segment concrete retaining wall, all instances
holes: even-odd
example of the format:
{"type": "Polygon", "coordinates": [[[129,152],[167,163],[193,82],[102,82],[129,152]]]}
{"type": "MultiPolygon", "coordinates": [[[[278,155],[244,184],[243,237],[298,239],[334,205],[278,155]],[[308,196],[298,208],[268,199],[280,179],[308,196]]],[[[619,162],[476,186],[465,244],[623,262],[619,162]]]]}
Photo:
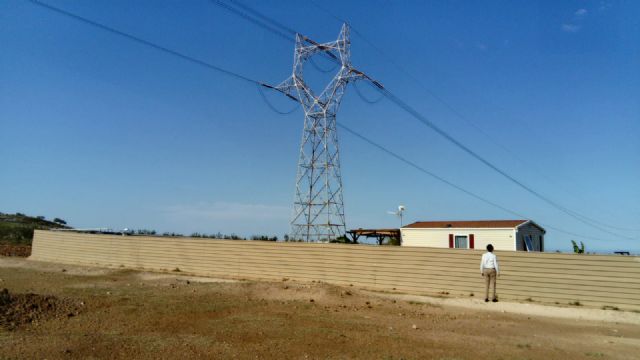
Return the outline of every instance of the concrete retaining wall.
{"type": "MultiPolygon", "coordinates": [[[[44,231],[36,230],[30,259],[69,264],[79,264],[170,271],[178,267],[183,273],[235,278],[280,280],[285,277],[305,281],[318,280],[334,284],[359,286],[373,289],[431,295],[448,293],[452,296],[484,296],[484,283],[478,270],[482,250],[472,250],[330,244],[297,243],[135,236],[96,235],[68,232],[44,231]]],[[[498,294],[501,299],[524,300],[565,304],[577,301],[584,305],[600,307],[605,305],[628,309],[640,310],[640,258],[626,256],[557,254],[550,253],[496,252],[503,274],[498,280],[498,294]]]]}

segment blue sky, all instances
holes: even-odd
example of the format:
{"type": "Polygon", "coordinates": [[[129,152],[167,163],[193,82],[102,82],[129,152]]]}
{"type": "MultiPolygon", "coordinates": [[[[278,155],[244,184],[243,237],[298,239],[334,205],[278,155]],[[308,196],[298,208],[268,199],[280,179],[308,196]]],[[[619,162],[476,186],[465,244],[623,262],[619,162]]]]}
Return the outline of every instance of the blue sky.
{"type": "MultiPolygon", "coordinates": [[[[633,1],[433,1],[323,1],[322,5],[349,22],[385,53],[384,57],[357,35],[352,33],[352,61],[447,132],[523,182],[566,207],[610,225],[634,230],[609,229],[620,237],[587,226],[525,192],[422,125],[386,99],[372,106],[359,98],[353,88],[348,88],[338,115],[338,121],[437,174],[540,223],[596,239],[585,239],[548,229],[547,249],[569,250],[570,239],[583,240],[589,250],[640,250],[640,31],[640,3],[633,1]],[[388,56],[419,80],[422,86],[389,63],[388,56]],[[421,87],[425,87],[467,120],[463,120],[421,87]]],[[[76,227],[151,228],[162,231],[282,235],[288,233],[303,116],[300,109],[285,117],[270,110],[253,86],[40,8],[26,1],[0,1],[0,115],[0,211],[62,217],[76,227]]],[[[48,0],[48,3],[219,66],[265,82],[278,83],[291,73],[294,45],[206,1],[72,1],[48,0]]],[[[515,217],[437,182],[343,131],[340,136],[347,227],[396,227],[399,220],[386,213],[401,204],[406,205],[405,223],[420,220],[508,219],[515,217]]],[[[321,42],[336,39],[341,23],[307,1],[244,1],[247,5],[321,42]]],[[[267,94],[273,105],[286,111],[292,104],[276,94],[267,94]]],[[[379,95],[363,85],[359,87],[368,98],[379,95]]]]}

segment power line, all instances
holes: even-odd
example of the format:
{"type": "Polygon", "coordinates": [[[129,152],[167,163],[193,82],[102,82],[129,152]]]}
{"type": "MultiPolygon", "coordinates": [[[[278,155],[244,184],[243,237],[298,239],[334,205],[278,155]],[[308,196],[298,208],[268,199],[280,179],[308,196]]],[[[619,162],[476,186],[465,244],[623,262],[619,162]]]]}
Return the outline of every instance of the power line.
{"type": "MultiPolygon", "coordinates": [[[[295,32],[289,35],[288,35],[281,31],[272,27],[264,22],[257,19],[240,10],[237,9],[219,0],[210,0],[210,4],[211,3],[234,14],[243,18],[248,21],[253,23],[274,34],[286,40],[291,42],[295,42],[295,32]]],[[[289,29],[284,31],[289,32],[289,29]]],[[[261,16],[263,18],[267,17],[261,16]]]]}
{"type": "MultiPolygon", "coordinates": [[[[415,76],[409,72],[378,46],[367,38],[359,31],[351,25],[352,31],[383,57],[388,62],[393,65],[396,69],[416,83],[421,89],[443,105],[452,113],[457,117],[473,127],[481,133],[495,145],[499,147],[504,151],[508,153],[513,157],[526,164],[526,162],[505,146],[497,141],[489,134],[461,113],[432,90],[428,88],[415,76]]],[[[320,5],[315,0],[309,0],[312,4],[339,22],[344,23],[350,23],[339,17],[334,14],[329,10],[320,5]]]]}
{"type": "Polygon", "coordinates": [[[439,181],[481,201],[493,206],[518,217],[527,219],[528,217],[491,201],[463,188],[436,174],[426,169],[412,161],[373,141],[344,125],[339,123],[338,126],[352,135],[362,140],[372,146],[386,153],[396,159],[434,178],[439,181]]]}
{"type": "MultiPolygon", "coordinates": [[[[312,65],[315,69],[323,73],[327,73],[335,71],[340,65],[338,61],[334,61],[333,66],[325,69],[319,66],[313,58],[314,57],[310,57],[308,60],[312,65]]],[[[335,60],[329,57],[328,57],[329,59],[333,60],[335,60]]]]}
{"type": "Polygon", "coordinates": [[[627,231],[636,232],[640,231],[640,229],[638,228],[633,228],[621,227],[610,225],[592,218],[590,218],[578,213],[574,213],[578,216],[580,216],[599,225],[618,230],[623,231],[627,231]]]}
{"type": "MultiPolygon", "coordinates": [[[[595,224],[597,221],[565,207],[536,191],[515,178],[457,140],[418,112],[385,88],[377,88],[380,92],[422,123],[436,132],[490,168],[528,192],[542,200],[553,207],[585,224],[608,234],[632,240],[636,239],[615,233],[600,226],[595,224]]],[[[288,32],[296,32],[285,25],[262,14],[246,5],[241,5],[243,9],[247,9],[261,18],[266,20],[270,23],[288,32]]],[[[380,52],[384,54],[375,44],[365,39],[369,43],[380,52]]],[[[364,39],[362,35],[354,29],[354,32],[364,39]]],[[[397,68],[399,66],[389,58],[397,68]]],[[[335,18],[340,20],[338,17],[331,15],[335,18]]],[[[268,30],[268,26],[262,26],[268,30]]],[[[454,111],[454,107],[448,106],[454,111]]],[[[240,2],[235,1],[236,5],[240,2]]]]}
{"type": "Polygon", "coordinates": [[[287,115],[292,113],[298,109],[300,104],[296,104],[291,110],[283,111],[276,108],[267,98],[264,92],[264,86],[260,85],[257,85],[257,89],[260,95],[263,100],[271,110],[278,114],[283,115],[287,115]]]}
{"type": "MultiPolygon", "coordinates": [[[[394,66],[400,72],[412,80],[425,92],[448,109],[452,114],[472,127],[483,135],[492,143],[526,166],[532,166],[531,162],[527,162],[507,147],[503,145],[495,139],[488,133],[464,115],[432,90],[427,87],[424,83],[398,63],[382,49],[370,40],[361,32],[356,28],[351,26],[352,31],[382,56],[385,60],[394,66]]],[[[640,231],[640,229],[634,228],[628,228],[611,225],[576,212],[572,212],[577,216],[589,221],[605,227],[622,231],[640,231]]],[[[337,16],[332,12],[319,4],[314,0],[309,0],[313,5],[327,14],[334,19],[341,23],[350,23],[344,19],[337,16]]],[[[536,169],[538,174],[545,178],[548,182],[566,189],[565,187],[559,184],[548,176],[542,171],[536,169]]],[[[576,195],[573,196],[582,197],[576,195]]]]}
{"type": "MultiPolygon", "coordinates": [[[[381,101],[384,97],[382,94],[379,98],[372,100],[364,96],[364,95],[361,91],[358,86],[358,82],[353,82],[353,86],[356,91],[357,95],[365,102],[371,104],[375,104],[381,101]]],[[[369,86],[375,87],[375,86],[368,82],[366,83],[371,85],[369,86]]]]}
{"type": "Polygon", "coordinates": [[[111,33],[128,39],[163,52],[180,58],[196,64],[216,71],[243,81],[260,85],[262,85],[262,83],[239,74],[193,57],[151,42],[130,34],[72,13],[62,9],[42,2],[37,0],[28,0],[33,4],[57,13],[111,33]]]}
{"type": "MultiPolygon", "coordinates": [[[[458,141],[407,104],[386,89],[381,88],[377,88],[382,94],[424,124],[478,160],[507,178],[532,194],[569,215],[586,224],[615,236],[633,240],[635,239],[622,236],[618,234],[611,232],[589,223],[578,213],[563,207],[533,190],[509,175],[458,141]]],[[[80,16],[37,0],[30,0],[31,3],[87,24],[126,38],[141,44],[180,58],[196,64],[216,71],[240,80],[261,86],[268,87],[263,83],[196,58],[189,56],[116,29],[80,16]]],[[[555,229],[562,232],[570,233],[562,230],[555,229]]]]}
{"type": "MultiPolygon", "coordinates": [[[[301,33],[274,19],[267,16],[260,12],[237,0],[229,0],[229,2],[242,9],[242,11],[232,7],[220,0],[210,0],[211,3],[231,12],[249,21],[258,26],[287,40],[294,41],[283,33],[285,32],[294,36],[301,33]],[[254,17],[253,17],[245,12],[251,13],[254,17]]],[[[307,60],[319,71],[325,73],[333,71],[337,68],[336,67],[341,65],[340,61],[334,56],[327,56],[327,53],[322,52],[318,54],[325,56],[334,63],[334,67],[327,69],[322,69],[314,60],[312,56],[307,60]]],[[[365,97],[360,90],[354,83],[354,86],[359,97],[364,101],[371,104],[381,101],[384,96],[381,96],[379,99],[371,100],[365,97]]],[[[271,107],[274,111],[279,112],[278,110],[271,107]]],[[[304,37],[308,41],[312,41],[305,37],[304,37]]]]}
{"type": "MultiPolygon", "coordinates": [[[[529,219],[531,218],[511,209],[505,207],[479,195],[456,184],[428,170],[414,162],[373,141],[357,132],[342,124],[338,123],[337,126],[361,140],[405,164],[441,182],[474,198],[522,219],[529,219]]],[[[566,231],[540,222],[540,224],[550,229],[570,235],[576,236],[585,239],[598,240],[602,240],[602,239],[566,231]]]]}
{"type": "Polygon", "coordinates": [[[377,87],[377,90],[413,117],[468,154],[488,167],[531,194],[557,209],[585,224],[608,234],[631,240],[638,240],[633,238],[618,234],[603,228],[584,219],[584,216],[561,205],[533,189],[509,174],[482,156],[459,141],[412,107],[385,88],[381,89],[377,87]]]}
{"type": "Polygon", "coordinates": [[[239,7],[247,11],[269,23],[275,26],[280,28],[284,31],[294,36],[299,32],[292,29],[281,23],[276,21],[253,9],[245,5],[241,2],[237,0],[229,0],[234,4],[239,7]]]}
{"type": "MultiPolygon", "coordinates": [[[[220,0],[209,0],[211,4],[213,4],[258,26],[284,39],[289,42],[295,43],[295,37],[298,32],[277,21],[270,18],[254,9],[247,6],[238,1],[232,1],[233,4],[240,9],[234,7],[220,0]],[[252,15],[246,13],[248,12],[252,14],[252,15]]],[[[332,54],[324,53],[320,53],[320,55],[330,60],[335,62],[335,66],[328,69],[324,69],[317,64],[312,58],[309,59],[312,66],[317,70],[323,73],[327,73],[335,70],[338,65],[341,65],[336,57],[332,54]]]]}
{"type": "MultiPolygon", "coordinates": [[[[456,139],[452,136],[398,97],[385,88],[377,88],[378,91],[402,109],[426,126],[431,129],[468,154],[505,178],[551,206],[557,209],[575,219],[589,226],[614,236],[624,238],[630,240],[638,240],[633,238],[613,232],[596,224],[586,216],[565,207],[547,197],[520,181],[456,139]]],[[[258,15],[264,19],[268,19],[269,23],[286,31],[294,31],[285,25],[262,14],[252,8],[251,12],[258,15]]],[[[246,5],[242,5],[244,9],[251,9],[246,5]]],[[[331,15],[336,19],[340,20],[337,16],[331,15]]],[[[372,46],[376,46],[366,39],[372,46]]],[[[270,27],[263,27],[267,29],[270,27]]]]}
{"type": "Polygon", "coordinates": [[[236,79],[251,83],[257,85],[260,95],[269,108],[280,114],[287,114],[291,113],[297,109],[297,107],[289,111],[283,112],[274,107],[267,99],[263,89],[264,88],[272,89],[272,87],[261,82],[210,63],[162,46],[143,39],[136,36],[111,27],[70,12],[36,0],[28,0],[33,4],[67,17],[71,18],[80,22],[128,39],[142,45],[150,47],[165,53],[218,72],[236,79]]]}

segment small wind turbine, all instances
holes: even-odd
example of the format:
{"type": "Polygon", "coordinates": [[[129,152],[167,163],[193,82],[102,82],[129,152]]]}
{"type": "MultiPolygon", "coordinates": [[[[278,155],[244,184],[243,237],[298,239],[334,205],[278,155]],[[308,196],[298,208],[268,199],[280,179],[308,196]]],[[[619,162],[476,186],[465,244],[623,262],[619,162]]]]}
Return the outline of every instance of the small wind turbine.
{"type": "Polygon", "coordinates": [[[403,205],[399,205],[397,211],[388,211],[387,213],[389,214],[398,216],[400,220],[400,227],[402,227],[403,223],[403,213],[405,210],[405,206],[403,205]]]}

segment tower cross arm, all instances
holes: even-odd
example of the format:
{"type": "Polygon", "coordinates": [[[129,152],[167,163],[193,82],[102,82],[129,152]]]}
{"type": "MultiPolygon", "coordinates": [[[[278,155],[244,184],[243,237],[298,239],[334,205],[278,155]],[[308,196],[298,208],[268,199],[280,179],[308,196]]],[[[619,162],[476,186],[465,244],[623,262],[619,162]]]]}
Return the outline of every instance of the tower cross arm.
{"type": "Polygon", "coordinates": [[[339,41],[337,41],[326,43],[319,43],[301,34],[297,34],[296,37],[297,48],[296,50],[299,55],[307,59],[317,53],[321,53],[328,57],[332,61],[340,62],[339,57],[334,54],[333,51],[340,51],[339,41]],[[311,44],[309,45],[303,45],[305,44],[311,44]]]}
{"type": "Polygon", "coordinates": [[[362,79],[362,80],[366,80],[372,83],[373,85],[382,90],[384,87],[380,82],[374,79],[363,72],[355,68],[351,67],[350,66],[349,71],[350,78],[357,80],[362,79]]]}
{"type": "Polygon", "coordinates": [[[297,97],[293,95],[296,91],[295,81],[292,76],[287,79],[279,84],[275,86],[265,83],[260,83],[260,85],[266,88],[274,90],[279,92],[283,94],[292,100],[300,103],[300,101],[297,97]]]}
{"type": "MultiPolygon", "coordinates": [[[[292,76],[275,86],[265,83],[259,83],[263,87],[277,91],[283,94],[295,102],[300,103],[300,99],[294,95],[298,93],[298,88],[305,85],[299,82],[297,84],[293,76],[292,76]]],[[[359,70],[350,66],[347,71],[347,75],[343,79],[348,81],[353,80],[366,80],[379,89],[384,91],[384,86],[378,81],[359,70]]]]}

